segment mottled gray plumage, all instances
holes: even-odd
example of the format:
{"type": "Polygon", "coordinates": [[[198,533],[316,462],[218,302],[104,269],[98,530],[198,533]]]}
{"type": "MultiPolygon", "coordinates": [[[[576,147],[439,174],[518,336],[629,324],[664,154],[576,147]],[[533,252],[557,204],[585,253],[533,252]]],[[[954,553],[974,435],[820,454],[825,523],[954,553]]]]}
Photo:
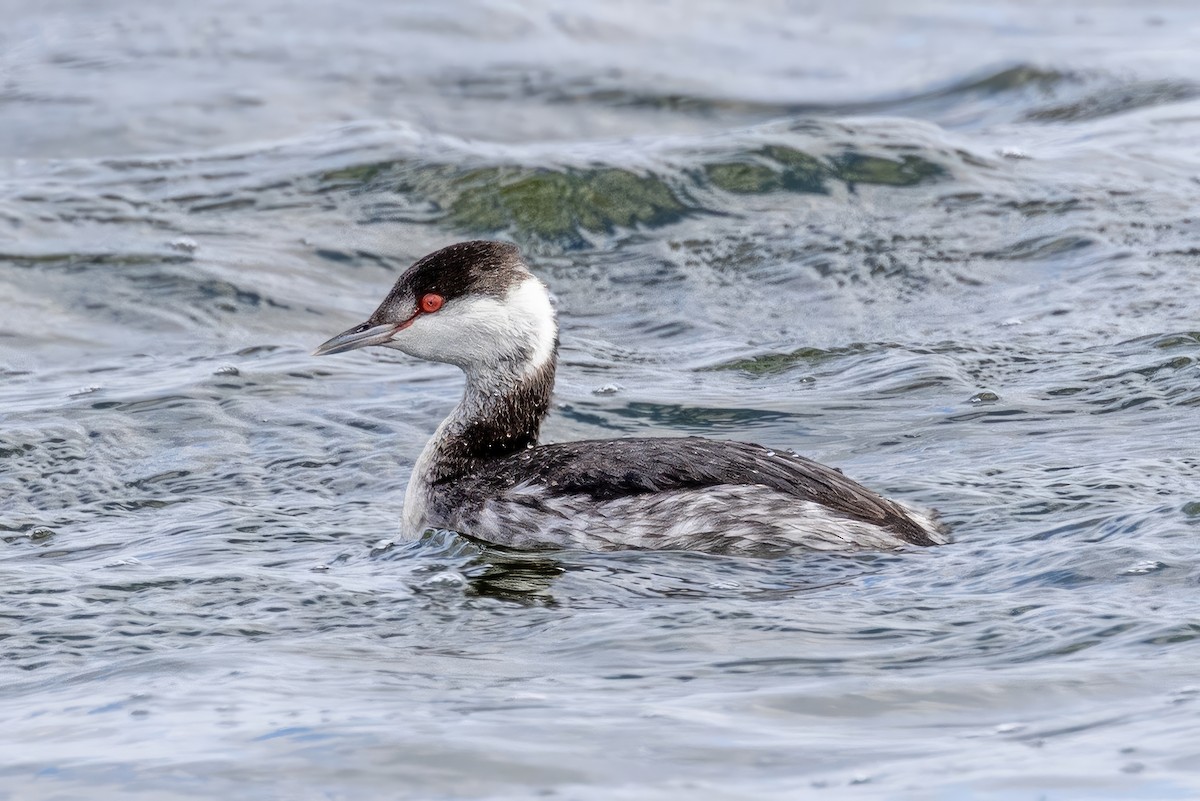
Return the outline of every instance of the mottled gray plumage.
{"type": "MultiPolygon", "coordinates": [[[[880,527],[905,543],[926,546],[938,543],[933,534],[911,517],[908,509],[871,491],[837,471],[800,456],[772,451],[755,444],[690,437],[578,441],[543,445],[500,459],[480,460],[457,474],[447,475],[433,482],[439,509],[450,520],[471,520],[489,500],[504,499],[535,509],[552,510],[556,505],[546,499],[553,496],[576,496],[580,506],[636,497],[667,496],[671,493],[716,488],[754,487],[769,490],[782,503],[789,499],[817,504],[830,516],[880,527]]],[[[757,517],[768,528],[778,508],[763,508],[757,517]]]]}
{"type": "Polygon", "coordinates": [[[514,246],[505,243],[467,242],[428,255],[407,271],[366,324],[327,341],[317,353],[331,353],[369,345],[382,345],[462,367],[468,379],[463,400],[437,430],[414,467],[405,501],[405,527],[413,534],[430,527],[453,529],[488,542],[516,547],[541,547],[686,549],[728,553],[772,553],[804,548],[820,550],[934,545],[948,542],[944,528],[931,516],[882,497],[834,470],[794,454],[774,452],[757,445],[692,437],[585,441],[536,445],[540,425],[549,407],[557,358],[557,330],[546,290],[525,266],[514,246]],[[428,291],[440,294],[446,303],[439,311],[422,315],[418,300],[428,291]]]}

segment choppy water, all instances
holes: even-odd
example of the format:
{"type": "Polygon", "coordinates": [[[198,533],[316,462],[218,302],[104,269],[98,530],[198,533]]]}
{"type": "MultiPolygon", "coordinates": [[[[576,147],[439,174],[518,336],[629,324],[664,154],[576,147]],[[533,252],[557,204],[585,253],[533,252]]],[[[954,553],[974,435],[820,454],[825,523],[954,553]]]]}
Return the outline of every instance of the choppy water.
{"type": "Polygon", "coordinates": [[[1200,147],[1200,10],[1191,3],[694,3],[239,3],[4,2],[0,46],[0,635],[0,799],[616,798],[1181,799],[1200,796],[1200,147]],[[483,235],[519,241],[559,299],[565,359],[547,438],[697,433],[795,448],[906,501],[941,508],[958,544],[915,553],[753,560],[670,553],[499,555],[447,535],[397,543],[400,505],[411,462],[460,389],[454,370],[378,353],[314,360],[310,348],[364,316],[412,259],[453,240],[483,235]]]}

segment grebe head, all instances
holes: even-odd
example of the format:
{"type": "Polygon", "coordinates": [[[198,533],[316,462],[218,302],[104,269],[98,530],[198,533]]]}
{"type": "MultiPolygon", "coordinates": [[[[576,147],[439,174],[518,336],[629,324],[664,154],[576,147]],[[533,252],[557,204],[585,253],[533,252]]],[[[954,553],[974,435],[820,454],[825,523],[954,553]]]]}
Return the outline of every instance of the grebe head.
{"type": "Polygon", "coordinates": [[[316,349],[315,355],[326,355],[374,345],[394,348],[423,359],[454,364],[471,375],[515,376],[544,369],[556,356],[557,328],[548,292],[523,261],[515,244],[492,241],[471,241],[445,247],[417,261],[398,280],[389,294],[366,322],[328,340],[316,349]]]}

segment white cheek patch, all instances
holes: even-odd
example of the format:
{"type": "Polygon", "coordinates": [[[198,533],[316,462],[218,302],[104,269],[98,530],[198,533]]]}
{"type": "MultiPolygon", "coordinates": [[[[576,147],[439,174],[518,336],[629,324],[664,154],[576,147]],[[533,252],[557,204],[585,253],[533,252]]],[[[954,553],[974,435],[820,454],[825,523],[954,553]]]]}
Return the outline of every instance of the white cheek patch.
{"type": "Polygon", "coordinates": [[[503,379],[499,366],[517,354],[525,355],[524,374],[528,375],[543,367],[553,356],[557,333],[554,313],[545,287],[533,276],[514,287],[504,299],[485,296],[464,297],[449,301],[439,312],[421,315],[408,327],[397,332],[388,345],[420,358],[454,364],[485,379],[493,371],[493,378],[503,379]]]}
{"type": "Polygon", "coordinates": [[[547,289],[536,277],[530,276],[508,294],[506,304],[515,322],[526,331],[526,344],[532,346],[526,373],[534,372],[543,367],[553,356],[557,338],[557,328],[554,311],[547,289]]]}
{"type": "Polygon", "coordinates": [[[465,366],[478,360],[494,360],[504,335],[504,310],[501,303],[495,299],[481,297],[453,299],[436,313],[424,314],[417,318],[411,326],[396,333],[392,345],[420,358],[465,366]]]}

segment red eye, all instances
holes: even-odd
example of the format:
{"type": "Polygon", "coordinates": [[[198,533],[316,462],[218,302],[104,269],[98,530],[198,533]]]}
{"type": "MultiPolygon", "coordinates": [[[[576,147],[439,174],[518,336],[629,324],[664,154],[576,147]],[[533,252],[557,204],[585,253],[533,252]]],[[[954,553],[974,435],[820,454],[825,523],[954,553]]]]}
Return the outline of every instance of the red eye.
{"type": "Polygon", "coordinates": [[[435,293],[428,293],[423,296],[420,301],[420,310],[426,313],[433,313],[438,311],[444,305],[444,297],[435,293]]]}

